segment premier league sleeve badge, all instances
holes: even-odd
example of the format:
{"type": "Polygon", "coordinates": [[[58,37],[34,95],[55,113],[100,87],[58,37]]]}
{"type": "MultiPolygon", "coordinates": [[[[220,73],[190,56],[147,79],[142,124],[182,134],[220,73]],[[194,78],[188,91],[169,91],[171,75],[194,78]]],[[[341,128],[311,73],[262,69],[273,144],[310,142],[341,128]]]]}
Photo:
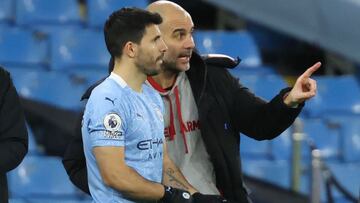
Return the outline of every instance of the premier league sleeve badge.
{"type": "Polygon", "coordinates": [[[121,128],[122,124],[122,121],[119,115],[115,113],[108,113],[104,118],[103,125],[104,123],[105,131],[105,136],[108,138],[114,139],[118,139],[121,135],[122,136],[121,128]]]}

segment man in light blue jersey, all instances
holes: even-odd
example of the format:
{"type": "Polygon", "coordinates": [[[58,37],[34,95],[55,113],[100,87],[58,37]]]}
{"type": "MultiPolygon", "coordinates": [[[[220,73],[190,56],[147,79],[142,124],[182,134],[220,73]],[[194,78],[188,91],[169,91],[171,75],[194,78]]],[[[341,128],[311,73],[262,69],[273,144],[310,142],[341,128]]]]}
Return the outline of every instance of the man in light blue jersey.
{"type": "Polygon", "coordinates": [[[107,49],[115,60],[115,66],[110,76],[94,89],[87,103],[83,118],[82,135],[87,166],[90,193],[93,198],[94,202],[104,203],[153,202],[161,201],[170,203],[183,202],[192,202],[191,194],[197,192],[185,179],[181,174],[172,178],[180,179],[187,191],[173,188],[166,186],[167,179],[163,181],[163,168],[170,168],[175,171],[180,171],[168,157],[165,146],[163,117],[164,109],[162,100],[157,92],[144,83],[147,77],[157,74],[160,70],[164,53],[167,49],[157,25],[162,22],[162,18],[157,14],[134,8],[124,8],[113,13],[105,23],[104,32],[107,49]]]}

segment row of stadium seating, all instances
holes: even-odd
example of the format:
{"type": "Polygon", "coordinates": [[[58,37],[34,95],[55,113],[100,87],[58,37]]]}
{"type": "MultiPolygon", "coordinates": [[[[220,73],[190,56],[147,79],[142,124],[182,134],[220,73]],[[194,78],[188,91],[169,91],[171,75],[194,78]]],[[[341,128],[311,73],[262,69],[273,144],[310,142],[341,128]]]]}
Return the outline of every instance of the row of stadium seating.
{"type": "MultiPolygon", "coordinates": [[[[302,116],[314,118],[334,114],[360,114],[360,85],[356,78],[352,75],[345,75],[343,76],[321,76],[313,77],[317,82],[317,95],[311,100],[306,103],[302,116]]],[[[287,86],[284,80],[279,75],[273,74],[261,74],[262,70],[261,69],[257,72],[256,68],[250,69],[254,72],[249,72],[248,68],[239,67],[229,71],[242,82],[241,83],[253,91],[257,95],[266,99],[269,100],[281,89],[287,86]]]]}
{"type": "MultiPolygon", "coordinates": [[[[39,67],[48,68],[54,70],[85,69],[103,69],[108,63],[110,56],[106,48],[104,40],[103,33],[97,30],[84,29],[76,26],[68,27],[64,26],[56,27],[37,27],[33,29],[26,29],[17,27],[1,26],[0,31],[0,64],[7,66],[17,66],[34,68],[39,67]]],[[[201,54],[216,53],[227,54],[234,57],[241,56],[242,61],[241,66],[257,66],[261,64],[260,54],[251,36],[248,32],[225,32],[203,31],[199,31],[195,33],[194,39],[201,54]]]]}
{"type": "MultiPolygon", "coordinates": [[[[360,138],[359,134],[360,130],[360,116],[342,117],[334,117],[339,120],[341,120],[336,128],[332,128],[331,124],[327,123],[322,119],[301,119],[304,127],[304,141],[300,144],[302,144],[301,154],[304,161],[310,161],[310,149],[309,142],[313,142],[322,152],[322,157],[326,160],[332,162],[344,162],[349,163],[356,162],[360,162],[360,138]]],[[[241,136],[241,156],[258,159],[281,160],[291,160],[292,145],[291,140],[292,128],[287,129],[281,136],[270,141],[256,141],[245,136],[241,136]]]]}
{"type": "Polygon", "coordinates": [[[87,14],[85,18],[80,14],[80,5],[77,0],[50,0],[52,1],[44,0],[0,0],[0,22],[2,21],[6,23],[14,23],[23,26],[46,25],[62,24],[63,25],[83,25],[96,28],[102,28],[104,22],[110,13],[116,9],[127,6],[135,6],[140,8],[144,8],[148,5],[148,0],[87,0],[87,14]]]}
{"type": "MultiPolygon", "coordinates": [[[[286,188],[290,188],[291,180],[291,166],[288,161],[279,160],[281,161],[260,160],[248,159],[244,158],[242,162],[244,172],[248,175],[260,178],[268,182],[281,187],[286,188]]],[[[355,197],[358,197],[359,193],[360,169],[360,164],[348,163],[339,163],[333,162],[328,164],[329,168],[336,179],[338,179],[342,186],[347,190],[355,197]]],[[[304,167],[302,173],[300,181],[300,191],[305,194],[310,194],[310,180],[311,176],[309,167],[304,167]]],[[[344,199],[343,195],[336,190],[333,194],[334,199],[335,199],[334,203],[350,203],[350,201],[344,199]]],[[[326,202],[325,189],[322,184],[321,191],[322,189],[321,196],[322,202],[326,202]]],[[[323,182],[325,180],[322,178],[323,182]]]]}

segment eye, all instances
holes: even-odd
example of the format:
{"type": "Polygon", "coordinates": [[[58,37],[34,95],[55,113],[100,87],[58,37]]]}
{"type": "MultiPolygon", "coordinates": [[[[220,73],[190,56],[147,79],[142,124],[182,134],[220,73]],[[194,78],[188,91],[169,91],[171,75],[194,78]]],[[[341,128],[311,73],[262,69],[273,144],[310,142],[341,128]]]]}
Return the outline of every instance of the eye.
{"type": "Polygon", "coordinates": [[[161,36],[157,36],[152,40],[155,42],[159,41],[160,37],[161,36]]]}
{"type": "Polygon", "coordinates": [[[185,38],[187,33],[185,31],[179,30],[175,32],[174,32],[173,36],[175,36],[173,37],[179,40],[181,40],[185,38]]]}
{"type": "Polygon", "coordinates": [[[184,32],[180,32],[179,35],[180,39],[184,38],[186,35],[186,33],[184,32]]]}
{"type": "Polygon", "coordinates": [[[174,36],[177,40],[178,39],[181,37],[179,32],[178,32],[174,34],[174,36]]]}

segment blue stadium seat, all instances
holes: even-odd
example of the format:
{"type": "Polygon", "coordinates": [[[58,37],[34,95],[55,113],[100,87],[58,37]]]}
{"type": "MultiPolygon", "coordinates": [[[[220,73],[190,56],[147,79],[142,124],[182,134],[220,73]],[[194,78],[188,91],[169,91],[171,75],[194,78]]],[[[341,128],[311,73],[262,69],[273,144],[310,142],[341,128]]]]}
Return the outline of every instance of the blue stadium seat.
{"type": "Polygon", "coordinates": [[[15,198],[10,198],[9,201],[9,203],[28,203],[25,199],[19,198],[21,199],[15,198]]]}
{"type": "Polygon", "coordinates": [[[284,131],[281,135],[275,138],[270,141],[271,151],[272,158],[276,160],[289,160],[291,159],[292,151],[292,143],[291,139],[293,129],[291,128],[293,127],[289,127],[288,129],[284,131]]]}
{"type": "Polygon", "coordinates": [[[258,141],[254,139],[248,137],[242,134],[241,133],[240,146],[240,152],[242,157],[251,158],[260,158],[267,159],[271,157],[271,150],[269,141],[265,140],[261,141],[258,141]]]}
{"type": "Polygon", "coordinates": [[[248,88],[257,96],[262,98],[266,100],[270,100],[280,92],[280,90],[288,86],[282,78],[278,75],[263,75],[265,76],[257,75],[233,75],[237,78],[238,78],[241,84],[248,88]]]}
{"type": "Polygon", "coordinates": [[[330,76],[316,77],[318,91],[316,96],[307,103],[304,110],[306,111],[308,116],[313,117],[317,117],[323,114],[332,113],[346,112],[351,113],[360,113],[360,89],[359,84],[354,76],[349,75],[347,76],[338,76],[334,77],[330,76]]]}
{"type": "Polygon", "coordinates": [[[263,180],[276,185],[280,186],[284,188],[288,188],[290,185],[290,169],[289,162],[287,161],[274,161],[264,160],[246,159],[242,159],[242,167],[245,174],[251,176],[262,179],[263,180]]]}
{"type": "MultiPolygon", "coordinates": [[[[360,186],[360,163],[358,162],[351,163],[347,163],[336,161],[325,161],[324,163],[328,166],[331,172],[342,186],[356,198],[359,198],[360,186]]],[[[309,161],[308,165],[304,166],[302,175],[301,180],[301,187],[300,189],[302,193],[310,195],[310,191],[311,165],[309,161]]],[[[321,179],[321,189],[320,187],[321,195],[321,202],[326,202],[325,179],[328,175],[323,169],[321,179]]],[[[334,199],[336,203],[349,203],[351,202],[344,199],[342,194],[332,186],[332,194],[334,199]]]]}
{"type": "Polygon", "coordinates": [[[28,154],[26,155],[42,155],[44,154],[40,149],[37,144],[32,130],[28,124],[25,126],[27,126],[28,138],[28,154]]]}
{"type": "MultiPolygon", "coordinates": [[[[301,122],[302,122],[304,135],[303,142],[301,142],[301,155],[305,164],[307,164],[310,159],[310,154],[311,149],[308,140],[312,142],[321,150],[323,158],[329,160],[340,160],[342,153],[340,143],[341,145],[341,138],[338,130],[331,128],[330,124],[326,120],[322,119],[302,119],[301,122]]],[[[272,154],[273,154],[275,160],[290,160],[292,155],[292,137],[291,139],[292,128],[289,128],[280,136],[272,140],[271,143],[272,154]]]]}
{"type": "Polygon", "coordinates": [[[349,200],[342,196],[340,197],[338,197],[334,198],[334,202],[337,203],[353,203],[353,202],[349,200]]]}
{"type": "Polygon", "coordinates": [[[46,0],[16,0],[16,24],[24,26],[30,26],[45,24],[82,24],[79,12],[79,6],[77,0],[50,0],[52,1],[46,0]]]}
{"type": "Polygon", "coordinates": [[[14,11],[14,1],[12,0],[0,0],[0,23],[8,23],[14,20],[14,15],[13,17],[14,11]]]}
{"type": "Polygon", "coordinates": [[[0,23],[0,35],[8,30],[12,28],[12,25],[4,23],[0,23]]]}
{"type": "Polygon", "coordinates": [[[26,98],[32,99],[54,105],[59,107],[68,109],[73,110],[79,110],[83,107],[80,99],[82,95],[88,87],[86,84],[79,83],[75,80],[73,80],[65,73],[53,71],[47,72],[49,71],[34,70],[15,68],[9,68],[9,70],[12,75],[13,80],[19,94],[26,98]]]}
{"type": "MultiPolygon", "coordinates": [[[[360,186],[360,163],[349,164],[343,163],[329,163],[328,165],[331,171],[335,177],[344,188],[351,193],[354,197],[359,198],[360,186]]],[[[342,196],[337,190],[333,190],[337,192],[333,192],[334,197],[338,198],[342,196]]]]}
{"type": "Polygon", "coordinates": [[[37,91],[35,96],[40,99],[40,100],[63,108],[75,110],[79,110],[83,108],[83,103],[80,102],[80,98],[87,88],[86,84],[78,83],[67,76],[66,74],[58,72],[52,72],[48,74],[47,73],[46,78],[42,78],[39,82],[41,86],[49,86],[45,88],[41,88],[38,93],[37,91]]]}
{"type": "Polygon", "coordinates": [[[106,20],[110,14],[114,11],[119,9],[123,7],[136,7],[145,9],[148,3],[147,0],[87,0],[88,14],[88,25],[91,27],[100,28],[102,29],[106,20]]]}
{"type": "Polygon", "coordinates": [[[294,46],[296,46],[296,39],[293,38],[288,35],[277,32],[269,28],[262,26],[256,24],[251,22],[247,22],[246,27],[246,28],[251,34],[261,50],[268,54],[281,54],[285,53],[290,49],[294,49],[294,46]]]}
{"type": "Polygon", "coordinates": [[[234,76],[238,78],[240,78],[243,76],[250,76],[257,75],[255,76],[262,77],[268,75],[272,75],[277,74],[274,68],[274,67],[262,65],[258,66],[243,66],[237,67],[233,69],[229,69],[229,72],[234,76]]]}
{"type": "Polygon", "coordinates": [[[90,86],[101,79],[109,75],[108,74],[107,68],[103,67],[105,68],[102,70],[98,69],[94,70],[81,70],[77,69],[75,70],[71,70],[67,71],[67,73],[71,79],[72,81],[76,81],[76,83],[80,84],[84,84],[84,85],[89,87],[90,86]]]}
{"type": "Polygon", "coordinates": [[[103,33],[95,31],[89,30],[69,30],[63,32],[57,33],[51,36],[51,42],[52,46],[51,51],[51,68],[64,70],[69,69],[103,69],[108,66],[110,55],[107,50],[104,39],[103,33]]]}
{"type": "MultiPolygon", "coordinates": [[[[323,119],[303,119],[304,131],[306,138],[312,140],[318,149],[320,149],[322,157],[325,159],[339,160],[341,157],[341,147],[340,149],[341,138],[337,129],[332,129],[327,122],[323,119]]],[[[305,159],[310,159],[310,154],[309,147],[304,142],[304,146],[303,154],[305,159]]]]}
{"type": "Polygon", "coordinates": [[[327,122],[335,127],[339,132],[341,140],[341,153],[342,157],[345,162],[360,162],[360,115],[338,114],[334,114],[332,115],[327,115],[323,118],[328,121],[327,122]]]}
{"type": "Polygon", "coordinates": [[[0,33],[0,64],[7,66],[37,67],[42,66],[46,66],[48,61],[48,55],[47,57],[48,47],[48,43],[47,39],[37,35],[33,32],[24,29],[16,28],[3,29],[0,33]]]}
{"type": "Polygon", "coordinates": [[[26,156],[22,162],[17,168],[12,171],[8,173],[8,177],[10,197],[15,198],[59,198],[57,199],[75,198],[79,196],[79,191],[73,186],[68,177],[65,170],[62,165],[60,158],[40,156],[26,156]]]}
{"type": "MultiPolygon", "coordinates": [[[[7,69],[10,73],[15,87],[20,96],[31,99],[35,99],[36,97],[36,92],[38,92],[38,90],[44,87],[41,87],[41,83],[39,82],[43,76],[44,74],[45,76],[47,72],[43,70],[31,69],[27,69],[16,67],[9,66],[7,69]]],[[[50,86],[50,84],[46,84],[46,86],[50,86]]]]}
{"type": "Polygon", "coordinates": [[[28,30],[31,30],[39,34],[39,35],[43,35],[49,38],[51,38],[51,36],[61,32],[74,32],[78,31],[81,32],[84,27],[80,25],[73,24],[65,25],[56,24],[52,24],[50,25],[34,25],[28,30]]]}
{"type": "Polygon", "coordinates": [[[197,31],[194,36],[196,46],[198,50],[201,54],[207,54],[212,53],[225,54],[235,58],[239,56],[242,60],[239,66],[257,66],[261,64],[261,57],[258,49],[252,37],[248,32],[244,31],[237,32],[215,31],[197,31]]]}
{"type": "MultiPolygon", "coordinates": [[[[327,162],[326,160],[325,164],[329,167],[331,171],[342,186],[356,197],[358,197],[358,193],[360,188],[359,179],[360,178],[359,174],[360,168],[359,164],[346,164],[339,162],[327,162]],[[357,195],[356,192],[354,192],[357,191],[357,195]],[[353,177],[351,178],[348,177],[353,177]]],[[[300,189],[301,193],[309,195],[311,194],[311,188],[310,183],[311,179],[311,175],[310,162],[309,165],[304,167],[307,168],[303,172],[301,179],[301,184],[300,189]]],[[[332,186],[332,196],[334,200],[334,203],[353,203],[350,201],[346,200],[342,194],[340,194],[338,190],[332,186]]],[[[325,184],[325,178],[327,175],[324,170],[322,173],[320,189],[321,195],[320,193],[321,202],[325,203],[327,200],[325,184]]]]}

